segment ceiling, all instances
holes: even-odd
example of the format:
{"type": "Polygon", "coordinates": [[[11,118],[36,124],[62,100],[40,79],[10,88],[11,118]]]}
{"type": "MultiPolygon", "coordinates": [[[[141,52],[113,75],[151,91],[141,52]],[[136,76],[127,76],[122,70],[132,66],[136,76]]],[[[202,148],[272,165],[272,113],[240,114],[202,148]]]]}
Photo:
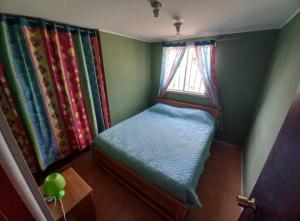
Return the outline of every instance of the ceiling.
{"type": "Polygon", "coordinates": [[[160,0],[162,7],[158,18],[154,17],[148,0],[0,0],[0,10],[1,12],[38,17],[71,24],[92,28],[96,28],[105,31],[149,42],[197,37],[251,31],[280,28],[300,7],[300,0],[160,0]],[[183,19],[183,23],[180,36],[175,36],[175,30],[172,17],[179,16],[183,19]]]}

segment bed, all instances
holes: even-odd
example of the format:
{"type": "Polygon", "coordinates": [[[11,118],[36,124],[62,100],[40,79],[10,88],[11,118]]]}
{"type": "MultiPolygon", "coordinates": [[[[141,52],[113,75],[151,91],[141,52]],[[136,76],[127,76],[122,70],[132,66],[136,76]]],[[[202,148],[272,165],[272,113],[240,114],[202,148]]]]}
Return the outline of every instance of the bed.
{"type": "Polygon", "coordinates": [[[170,220],[183,220],[187,209],[194,206],[201,206],[201,203],[196,193],[197,184],[204,167],[205,162],[209,156],[210,147],[212,142],[217,125],[215,118],[218,112],[213,108],[204,107],[165,100],[161,100],[156,105],[122,122],[103,132],[96,137],[93,144],[99,164],[151,206],[170,220]]]}

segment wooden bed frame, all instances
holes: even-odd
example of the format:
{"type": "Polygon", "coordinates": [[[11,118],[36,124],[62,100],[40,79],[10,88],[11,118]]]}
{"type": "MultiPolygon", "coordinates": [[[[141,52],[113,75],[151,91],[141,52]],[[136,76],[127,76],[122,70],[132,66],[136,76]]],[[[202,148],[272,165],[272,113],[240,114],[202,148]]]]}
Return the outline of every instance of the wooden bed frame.
{"type": "Polygon", "coordinates": [[[177,107],[185,108],[189,108],[203,110],[211,114],[213,117],[218,118],[220,117],[220,112],[217,108],[213,107],[196,104],[194,104],[182,102],[166,99],[161,98],[157,100],[157,103],[161,103],[177,107]]]}
{"type": "MultiPolygon", "coordinates": [[[[164,190],[141,177],[131,170],[117,161],[113,159],[106,154],[99,148],[94,148],[97,164],[115,178],[123,185],[131,191],[138,197],[163,216],[169,220],[179,221],[183,221],[187,211],[187,206],[182,202],[164,190]]],[[[185,107],[203,110],[207,111],[215,117],[219,117],[219,113],[216,108],[192,104],[180,102],[164,99],[159,99],[157,103],[162,103],[178,107],[185,107]]]]}

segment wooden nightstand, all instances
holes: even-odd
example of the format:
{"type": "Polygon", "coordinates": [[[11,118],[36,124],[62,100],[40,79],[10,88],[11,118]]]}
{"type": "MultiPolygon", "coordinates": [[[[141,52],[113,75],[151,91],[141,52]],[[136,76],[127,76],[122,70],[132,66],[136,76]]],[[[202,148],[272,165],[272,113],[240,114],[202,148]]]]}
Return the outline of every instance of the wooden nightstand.
{"type": "MultiPolygon", "coordinates": [[[[68,221],[93,221],[96,217],[93,199],[92,196],[92,189],[76,172],[73,168],[69,168],[62,173],[66,181],[65,195],[62,200],[66,215],[68,221]]],[[[63,220],[63,214],[61,208],[61,206],[59,202],[56,203],[56,207],[54,209],[54,202],[47,205],[52,212],[55,220],[63,220]]],[[[41,185],[39,190],[43,193],[41,185]]]]}

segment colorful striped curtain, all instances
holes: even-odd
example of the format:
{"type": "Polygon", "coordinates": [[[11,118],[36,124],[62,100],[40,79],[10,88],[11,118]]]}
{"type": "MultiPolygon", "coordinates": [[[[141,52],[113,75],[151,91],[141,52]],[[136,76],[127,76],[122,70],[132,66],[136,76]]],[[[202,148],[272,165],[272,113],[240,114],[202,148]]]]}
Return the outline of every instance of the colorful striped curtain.
{"type": "Polygon", "coordinates": [[[90,145],[96,135],[110,126],[110,120],[104,73],[102,62],[99,33],[94,30],[85,30],[44,21],[34,21],[21,17],[10,17],[0,14],[0,106],[10,126],[18,144],[32,172],[43,170],[52,163],[67,156],[73,152],[81,150],[90,145]]]}

